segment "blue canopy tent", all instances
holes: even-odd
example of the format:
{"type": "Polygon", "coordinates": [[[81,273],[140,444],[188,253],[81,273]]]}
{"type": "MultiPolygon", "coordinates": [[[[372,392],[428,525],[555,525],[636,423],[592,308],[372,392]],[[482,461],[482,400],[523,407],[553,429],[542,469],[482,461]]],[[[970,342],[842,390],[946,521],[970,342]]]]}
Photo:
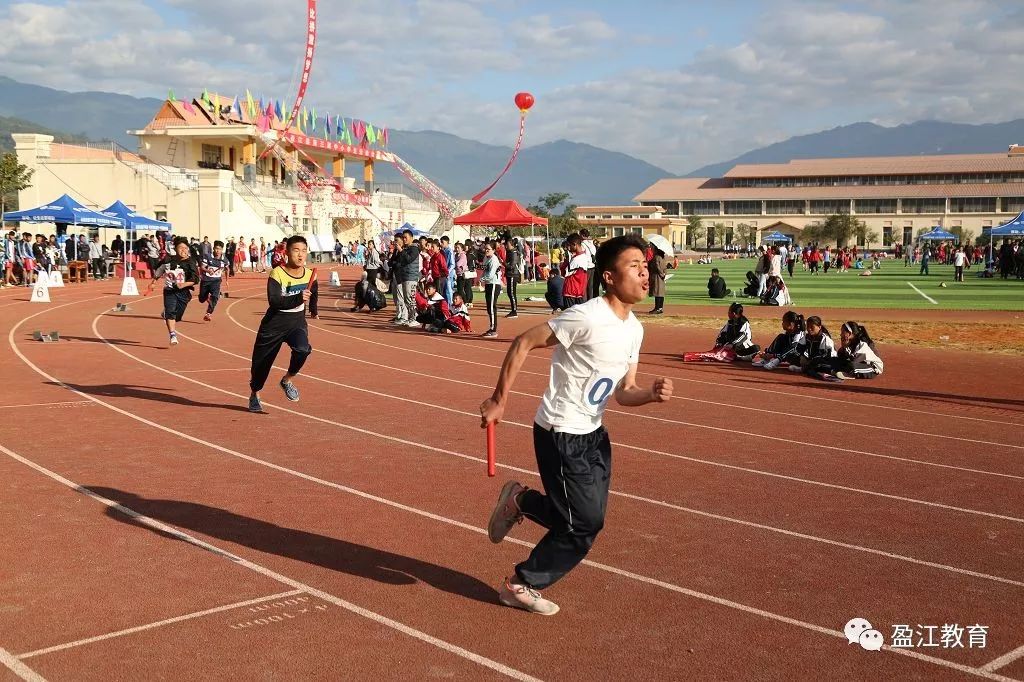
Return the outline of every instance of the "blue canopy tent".
{"type": "Polygon", "coordinates": [[[156,231],[169,231],[173,228],[170,223],[147,217],[132,210],[122,202],[118,200],[102,211],[103,215],[119,218],[124,221],[126,229],[134,231],[141,229],[148,229],[156,231]]]}
{"type": "Polygon", "coordinates": [[[386,231],[381,234],[382,237],[388,238],[392,238],[408,229],[412,232],[414,237],[429,235],[429,231],[421,230],[407,222],[400,227],[394,230],[386,231]]]}
{"type": "Polygon", "coordinates": [[[940,227],[936,226],[929,231],[918,236],[918,240],[935,241],[954,241],[958,238],[954,234],[944,230],[940,227]]]}
{"type": "Polygon", "coordinates": [[[769,243],[784,242],[788,242],[792,241],[792,238],[778,231],[774,231],[762,237],[762,242],[769,243]]]}
{"type": "Polygon", "coordinates": [[[123,219],[119,217],[106,215],[88,208],[79,203],[68,195],[64,194],[57,199],[47,204],[34,208],[4,213],[2,217],[2,221],[12,221],[38,223],[54,223],[60,225],[83,225],[93,227],[123,227],[125,223],[123,219]]]}
{"type": "Polygon", "coordinates": [[[106,215],[88,208],[82,205],[68,195],[65,194],[48,204],[30,209],[8,212],[3,214],[3,221],[36,222],[49,222],[70,225],[81,225],[101,227],[123,227],[124,222],[120,217],[106,215]]]}
{"type": "Polygon", "coordinates": [[[990,237],[989,260],[993,260],[994,241],[995,237],[1014,237],[1012,236],[1024,237],[1024,211],[1011,221],[990,230],[990,237]]]}
{"type": "Polygon", "coordinates": [[[158,231],[170,231],[172,227],[170,223],[147,217],[134,211],[122,202],[118,200],[102,211],[104,215],[121,218],[124,222],[126,232],[122,255],[125,277],[127,277],[129,272],[127,257],[128,243],[133,242],[138,229],[158,231]]]}

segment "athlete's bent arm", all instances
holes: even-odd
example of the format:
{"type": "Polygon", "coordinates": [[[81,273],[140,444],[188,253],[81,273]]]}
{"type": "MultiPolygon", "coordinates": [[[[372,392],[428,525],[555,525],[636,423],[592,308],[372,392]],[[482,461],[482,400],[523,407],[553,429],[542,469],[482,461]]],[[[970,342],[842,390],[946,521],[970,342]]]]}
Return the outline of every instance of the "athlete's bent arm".
{"type": "Polygon", "coordinates": [[[488,423],[495,423],[500,422],[514,381],[526,358],[531,351],[537,348],[551,347],[558,343],[557,337],[548,325],[544,323],[536,326],[520,335],[513,341],[508,352],[505,357],[493,395],[481,405],[481,428],[486,427],[488,423]]]}
{"type": "Polygon", "coordinates": [[[672,379],[665,377],[660,377],[655,379],[651,388],[647,389],[640,388],[636,383],[637,364],[630,364],[627,374],[620,382],[615,391],[615,399],[621,406],[634,407],[653,402],[665,402],[669,400],[672,394],[673,388],[672,379]]]}

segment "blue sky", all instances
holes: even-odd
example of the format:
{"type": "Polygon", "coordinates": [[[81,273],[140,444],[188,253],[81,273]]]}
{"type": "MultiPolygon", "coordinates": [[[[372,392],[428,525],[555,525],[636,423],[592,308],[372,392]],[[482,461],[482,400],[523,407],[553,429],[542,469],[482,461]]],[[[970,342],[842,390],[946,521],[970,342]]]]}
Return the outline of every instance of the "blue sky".
{"type": "MultiPolygon", "coordinates": [[[[928,119],[975,123],[1001,121],[1023,116],[1024,3],[999,0],[919,0],[842,2],[834,0],[722,0],[718,2],[481,0],[320,0],[320,41],[307,101],[319,109],[401,129],[435,129],[490,143],[511,144],[518,117],[511,100],[517,90],[530,90],[538,99],[527,125],[527,145],[565,138],[628,153],[680,173],[789,137],[865,120],[890,125],[928,119]]],[[[305,0],[38,0],[0,5],[0,73],[16,79],[69,90],[102,90],[162,98],[172,88],[180,97],[208,89],[227,95],[251,90],[290,101],[304,38],[305,0]]]]}

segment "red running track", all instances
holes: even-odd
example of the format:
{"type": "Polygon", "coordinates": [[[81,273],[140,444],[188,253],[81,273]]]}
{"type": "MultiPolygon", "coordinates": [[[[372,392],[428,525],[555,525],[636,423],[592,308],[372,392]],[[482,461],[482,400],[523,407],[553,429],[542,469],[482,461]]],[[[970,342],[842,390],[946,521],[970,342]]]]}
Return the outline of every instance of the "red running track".
{"type": "Polygon", "coordinates": [[[537,679],[714,678],[1024,679],[1024,454],[1019,436],[1024,401],[1004,378],[1021,375],[1024,361],[1009,357],[883,347],[888,372],[877,381],[835,386],[739,366],[682,366],[679,351],[706,345],[705,331],[648,327],[641,372],[674,376],[679,400],[635,410],[612,409],[605,420],[617,446],[608,524],[586,564],[548,592],[563,608],[554,619],[536,617],[495,605],[495,586],[540,534],[525,523],[500,547],[487,542],[482,532],[497,490],[508,475],[536,486],[528,428],[546,376],[545,352],[528,361],[499,436],[499,478],[486,479],[477,405],[487,395],[510,335],[546,318],[538,314],[502,322],[500,340],[431,336],[385,325],[388,312],[355,315],[325,286],[322,320],[311,322],[314,352],[301,381],[302,401],[293,405],[268,388],[265,416],[246,413],[248,355],[262,308],[262,280],[241,278],[208,325],[194,303],[181,327],[182,345],[169,350],[155,299],[133,299],[128,313],[112,313],[116,287],[102,283],[57,290],[50,306],[28,304],[0,291],[0,329],[7,337],[0,442],[5,560],[0,586],[0,668],[11,679],[111,679],[248,675],[264,678],[448,677],[537,679]],[[872,653],[847,643],[841,628],[854,616],[868,618],[889,642],[894,624],[989,626],[985,647],[890,649],[872,653]],[[67,340],[51,345],[31,341],[31,330],[54,328],[67,340]]]}

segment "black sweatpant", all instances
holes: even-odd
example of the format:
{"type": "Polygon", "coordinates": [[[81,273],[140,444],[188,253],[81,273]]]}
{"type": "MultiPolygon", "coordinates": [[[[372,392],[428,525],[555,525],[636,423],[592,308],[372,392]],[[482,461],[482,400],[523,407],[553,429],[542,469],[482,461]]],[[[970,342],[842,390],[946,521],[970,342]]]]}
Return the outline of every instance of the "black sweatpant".
{"type": "Polygon", "coordinates": [[[91,260],[94,279],[99,279],[106,278],[106,274],[105,259],[101,258],[93,258],[91,260]]]}
{"type": "Polygon", "coordinates": [[[955,266],[955,282],[964,282],[964,266],[955,266]]]}
{"type": "Polygon", "coordinates": [[[519,498],[520,508],[525,516],[548,530],[525,561],[516,566],[516,574],[520,581],[536,589],[543,589],[562,578],[586,557],[604,524],[611,473],[611,444],[604,426],[588,434],[581,435],[555,432],[534,424],[533,431],[536,458],[545,493],[530,489],[519,498]]]}
{"type": "Polygon", "coordinates": [[[787,261],[787,267],[790,278],[792,278],[794,275],[795,260],[791,259],[787,261]]]}
{"type": "Polygon", "coordinates": [[[595,298],[600,295],[599,292],[600,287],[596,277],[596,268],[592,268],[587,271],[588,278],[587,282],[586,301],[595,298]]]}
{"type": "Polygon", "coordinates": [[[198,297],[200,303],[208,303],[207,308],[207,314],[212,315],[221,295],[221,280],[218,279],[214,280],[204,280],[200,282],[200,291],[198,297]]]}
{"type": "Polygon", "coordinates": [[[488,331],[497,331],[497,305],[501,290],[501,284],[495,284],[487,283],[485,286],[485,297],[489,324],[488,331]]]}
{"type": "Polygon", "coordinates": [[[655,296],[654,299],[654,310],[662,310],[664,305],[664,296],[655,296]]]}
{"type": "Polygon", "coordinates": [[[872,379],[879,375],[877,370],[869,364],[864,363],[854,362],[846,358],[838,356],[831,357],[821,357],[815,360],[811,365],[811,373],[819,373],[834,374],[841,371],[859,379],[872,379]]]}
{"type": "Polygon", "coordinates": [[[291,349],[291,356],[288,373],[293,375],[299,372],[312,351],[308,337],[308,329],[304,311],[290,313],[274,311],[268,311],[261,322],[253,348],[250,387],[253,392],[262,391],[282,344],[287,343],[291,349]]]}
{"type": "Polygon", "coordinates": [[[465,303],[470,304],[473,302],[473,279],[466,279],[463,275],[456,278],[456,292],[461,295],[465,303]]]}
{"type": "Polygon", "coordinates": [[[518,282],[515,278],[509,277],[507,280],[507,295],[510,302],[511,310],[510,314],[517,314],[518,305],[517,294],[517,286],[518,282]]]}

